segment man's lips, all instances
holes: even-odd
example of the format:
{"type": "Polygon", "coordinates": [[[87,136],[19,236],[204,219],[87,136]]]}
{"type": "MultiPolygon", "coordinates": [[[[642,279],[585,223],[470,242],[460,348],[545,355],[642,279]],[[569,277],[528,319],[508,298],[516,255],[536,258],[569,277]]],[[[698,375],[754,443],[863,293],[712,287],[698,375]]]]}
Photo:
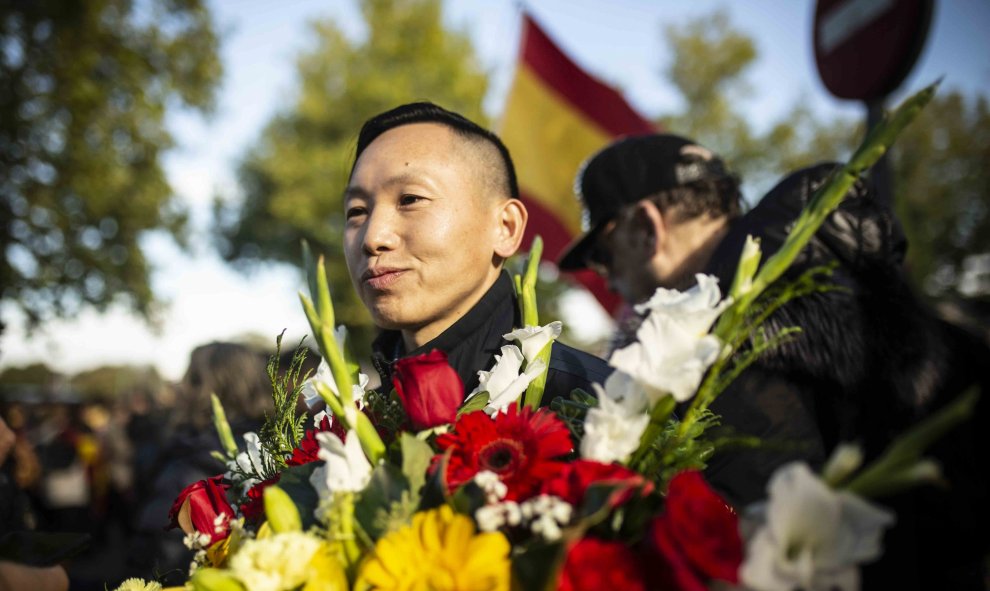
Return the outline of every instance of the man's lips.
{"type": "Polygon", "coordinates": [[[405,271],[405,269],[388,267],[377,267],[375,268],[370,268],[362,274],[362,281],[370,287],[378,290],[385,289],[398,280],[405,271]]]}

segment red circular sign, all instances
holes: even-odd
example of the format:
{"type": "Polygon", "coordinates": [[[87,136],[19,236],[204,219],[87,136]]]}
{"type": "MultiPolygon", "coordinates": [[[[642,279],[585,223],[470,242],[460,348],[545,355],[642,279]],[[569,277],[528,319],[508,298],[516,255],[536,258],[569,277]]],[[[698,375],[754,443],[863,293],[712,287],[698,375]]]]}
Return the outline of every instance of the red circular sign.
{"type": "Polygon", "coordinates": [[[827,89],[835,96],[846,99],[867,100],[881,98],[895,90],[903,81],[917,60],[928,32],[934,0],[818,0],[815,13],[814,44],[816,62],[820,76],[827,89]]]}

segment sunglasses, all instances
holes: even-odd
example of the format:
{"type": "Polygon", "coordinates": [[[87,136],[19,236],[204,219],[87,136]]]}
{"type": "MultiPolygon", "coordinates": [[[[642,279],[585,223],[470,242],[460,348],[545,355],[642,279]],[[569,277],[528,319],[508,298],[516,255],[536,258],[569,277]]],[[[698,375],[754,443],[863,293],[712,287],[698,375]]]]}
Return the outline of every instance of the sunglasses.
{"type": "Polygon", "coordinates": [[[599,275],[604,277],[608,276],[610,267],[612,267],[613,259],[612,251],[608,243],[616,224],[616,220],[610,220],[597,235],[595,240],[589,249],[584,260],[585,266],[599,275]]]}

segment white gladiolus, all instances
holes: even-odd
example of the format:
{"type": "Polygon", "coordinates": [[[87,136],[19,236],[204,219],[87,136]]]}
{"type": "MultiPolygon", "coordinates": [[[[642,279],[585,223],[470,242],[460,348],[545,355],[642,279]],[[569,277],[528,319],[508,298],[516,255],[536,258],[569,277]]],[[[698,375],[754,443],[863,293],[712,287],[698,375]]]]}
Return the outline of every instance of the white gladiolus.
{"type": "MultiPolygon", "coordinates": [[[[338,389],[329,365],[324,358],[321,361],[315,374],[304,382],[302,388],[302,393],[304,401],[308,408],[312,408],[324,400],[315,387],[317,382],[322,382],[335,394],[339,395],[338,389]]],[[[369,381],[369,377],[363,373],[359,373],[358,378],[358,384],[352,385],[352,397],[359,407],[362,406],[364,394],[369,381]]]]}
{"type": "Polygon", "coordinates": [[[496,362],[491,371],[478,371],[479,385],[467,398],[481,392],[487,392],[490,400],[484,410],[488,414],[494,416],[507,410],[509,405],[515,402],[527,388],[530,382],[541,374],[546,367],[545,363],[539,361],[528,364],[525,371],[520,373],[524,357],[522,351],[516,345],[509,345],[501,347],[501,355],[496,355],[496,362]]]}
{"type": "Polygon", "coordinates": [[[604,389],[597,384],[592,384],[599,398],[598,406],[589,410],[584,422],[584,436],[581,441],[580,450],[581,458],[607,463],[615,461],[626,462],[639,445],[641,437],[649,422],[647,399],[643,391],[631,377],[620,371],[615,371],[607,378],[604,389]]]}
{"type": "Polygon", "coordinates": [[[717,359],[721,349],[721,342],[708,332],[720,313],[729,305],[729,301],[721,301],[716,277],[698,274],[698,285],[685,292],[660,288],[649,301],[635,308],[642,313],[649,312],[637,331],[637,341],[628,346],[615,351],[609,361],[611,365],[633,377],[644,389],[652,404],[669,393],[679,402],[686,401],[694,395],[706,370],[717,359]]]}
{"type": "Polygon", "coordinates": [[[698,336],[708,333],[712,325],[719,315],[732,302],[722,299],[717,277],[696,273],[697,284],[684,292],[662,288],[658,288],[650,300],[635,306],[636,313],[660,313],[671,317],[684,326],[685,330],[698,336]]]}
{"type": "Polygon", "coordinates": [[[241,487],[242,491],[246,491],[261,481],[266,474],[265,468],[266,464],[271,466],[272,462],[266,462],[266,454],[256,433],[248,432],[243,435],[246,451],[238,453],[235,459],[227,462],[227,471],[224,476],[241,487]],[[245,478],[241,473],[258,476],[245,478]]]}
{"type": "Polygon", "coordinates": [[[503,338],[509,341],[517,341],[523,355],[527,363],[532,363],[535,358],[545,347],[549,343],[556,340],[560,336],[562,329],[562,323],[559,321],[555,321],[543,326],[528,326],[503,335],[503,338]]]}
{"type": "Polygon", "coordinates": [[[894,523],[893,515],[850,493],[832,490],[803,463],[796,462],[780,467],[773,476],[768,487],[769,498],[766,510],[766,522],[757,531],[748,544],[745,560],[740,570],[741,582],[755,591],[789,591],[798,587],[810,591],[839,589],[843,591],[859,590],[858,564],[880,557],[883,530],[894,523]]]}
{"type": "Polygon", "coordinates": [[[337,492],[357,492],[364,489],[371,477],[372,467],[363,451],[358,437],[354,433],[350,433],[345,444],[335,433],[322,432],[315,435],[320,447],[318,457],[326,463],[316,469],[311,476],[310,481],[322,499],[328,498],[337,492]]]}
{"type": "MultiPolygon", "coordinates": [[[[302,394],[307,407],[311,408],[323,400],[316,388],[316,382],[323,382],[335,395],[340,396],[331,368],[325,359],[322,358],[315,374],[304,382],[302,388],[302,394]]],[[[369,379],[365,374],[359,373],[359,383],[354,385],[352,394],[355,402],[362,402],[369,379]]],[[[345,351],[347,332],[345,325],[340,325],[333,331],[338,347],[341,352],[345,351]]]]}

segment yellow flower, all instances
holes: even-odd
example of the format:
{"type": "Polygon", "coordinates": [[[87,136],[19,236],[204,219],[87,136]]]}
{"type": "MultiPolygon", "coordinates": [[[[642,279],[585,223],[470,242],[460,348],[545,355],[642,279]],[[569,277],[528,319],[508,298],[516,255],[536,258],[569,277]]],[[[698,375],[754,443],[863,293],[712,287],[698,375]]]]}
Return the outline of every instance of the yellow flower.
{"type": "Polygon", "coordinates": [[[162,587],[160,583],[152,581],[144,581],[143,579],[135,578],[129,578],[121,583],[121,585],[114,590],[117,591],[162,591],[162,587]]]}
{"type": "Polygon", "coordinates": [[[283,591],[296,589],[305,584],[307,590],[332,591],[346,589],[346,580],[342,568],[327,544],[315,536],[298,532],[272,533],[266,538],[246,541],[240,549],[228,559],[229,573],[247,589],[254,591],[283,591]],[[314,580],[314,574],[319,576],[319,580],[314,580]]]}
{"type": "Polygon", "coordinates": [[[474,524],[468,517],[455,513],[445,504],[438,509],[414,514],[412,524],[382,537],[376,545],[373,553],[361,566],[356,588],[362,590],[379,589],[383,590],[488,591],[507,591],[510,579],[509,543],[501,533],[484,533],[476,536],[474,524]]]}

